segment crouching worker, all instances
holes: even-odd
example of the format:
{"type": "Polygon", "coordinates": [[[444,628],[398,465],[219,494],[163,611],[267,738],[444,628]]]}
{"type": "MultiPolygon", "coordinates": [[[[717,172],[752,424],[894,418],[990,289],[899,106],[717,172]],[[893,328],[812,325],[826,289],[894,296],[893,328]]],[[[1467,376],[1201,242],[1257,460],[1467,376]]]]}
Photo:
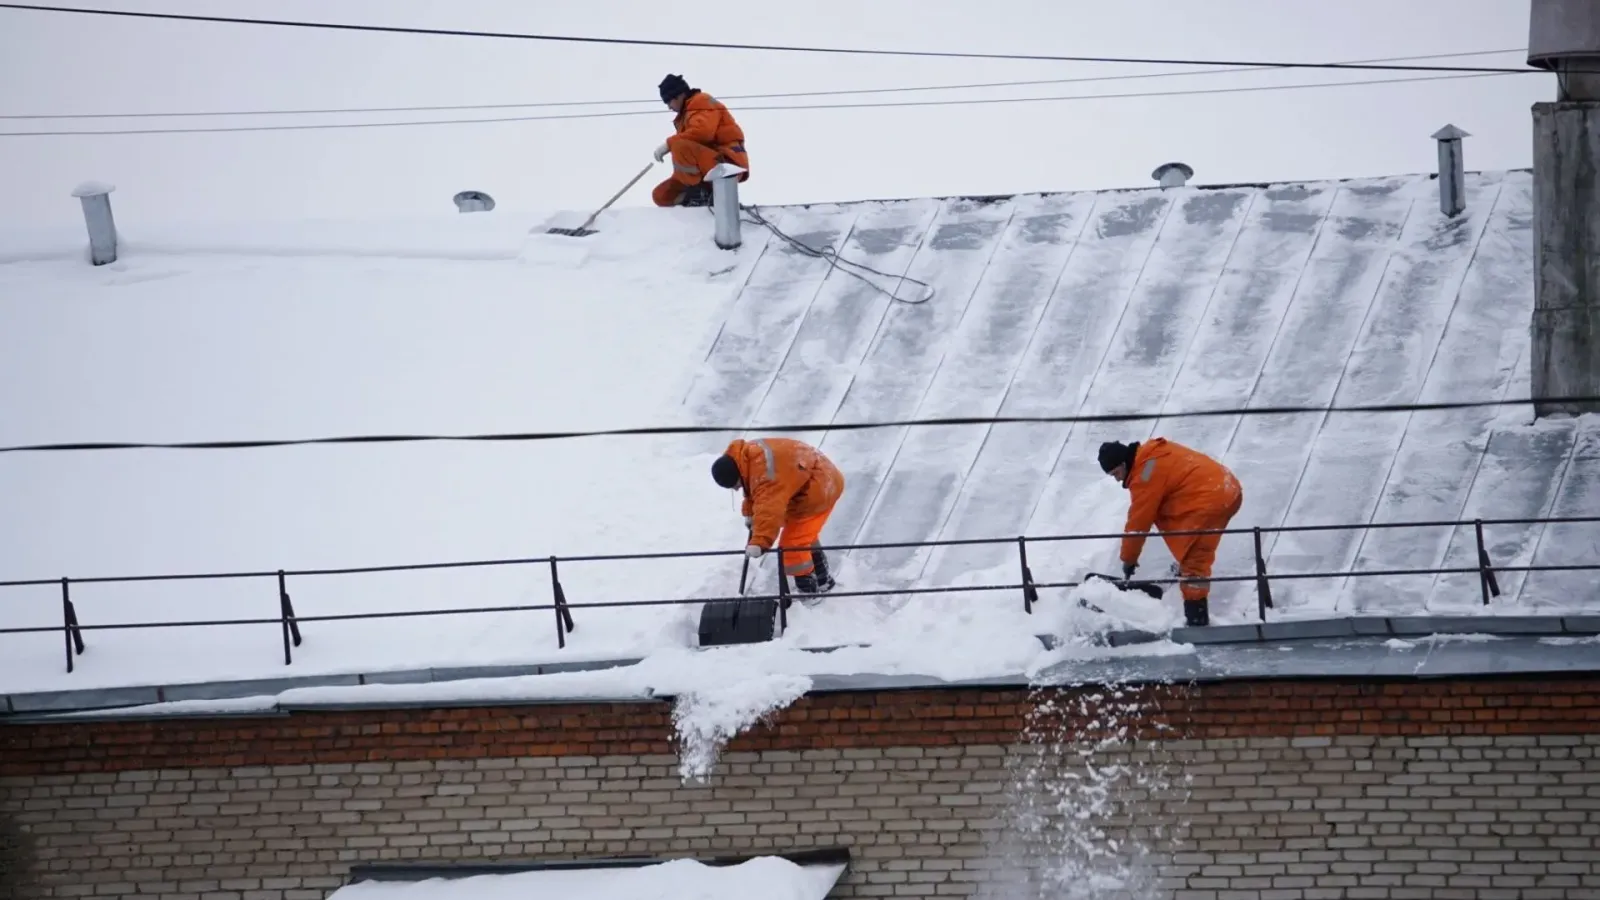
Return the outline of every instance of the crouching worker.
{"type": "MultiPolygon", "coordinates": [[[[1120,556],[1125,577],[1132,577],[1145,541],[1145,534],[1153,525],[1163,532],[1226,528],[1242,505],[1242,488],[1232,472],[1216,460],[1200,452],[1160,437],[1141,443],[1106,442],[1099,448],[1099,463],[1104,472],[1118,480],[1131,494],[1120,556]]],[[[1221,534],[1185,535],[1164,535],[1164,539],[1180,569],[1181,585],[1186,623],[1191,626],[1209,625],[1209,580],[1221,534]]]]}
{"type": "Polygon", "coordinates": [[[752,441],[734,440],[712,466],[714,482],[725,489],[743,489],[742,513],[750,532],[746,555],[755,560],[776,545],[782,548],[782,562],[798,593],[813,594],[829,591],[835,586],[824,553],[816,547],[821,532],[844,489],[844,475],[818,449],[798,440],[775,437],[752,441]]]}
{"type": "Polygon", "coordinates": [[[741,183],[748,179],[749,160],[744,145],[744,134],[727,107],[707,94],[690,87],[681,75],[668,74],[659,84],[661,100],[675,112],[675,133],[655,150],[654,157],[658,163],[671,156],[673,175],[653,188],[653,201],[658,206],[711,206],[711,186],[704,178],[720,163],[726,161],[747,170],[737,177],[741,183]]]}

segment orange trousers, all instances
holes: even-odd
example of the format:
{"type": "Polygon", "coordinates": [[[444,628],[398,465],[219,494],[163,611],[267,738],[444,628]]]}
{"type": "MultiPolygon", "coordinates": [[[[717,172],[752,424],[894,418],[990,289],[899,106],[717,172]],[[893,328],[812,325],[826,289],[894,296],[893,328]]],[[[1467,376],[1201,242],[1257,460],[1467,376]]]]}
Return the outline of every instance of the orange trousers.
{"type": "MultiPolygon", "coordinates": [[[[657,206],[666,207],[675,205],[686,188],[700,184],[714,167],[725,160],[748,170],[748,155],[741,149],[719,152],[716,148],[674,135],[667,139],[673,170],[672,176],[658,184],[653,190],[652,199],[657,206]]],[[[738,177],[741,183],[747,180],[749,174],[747,170],[738,177]]]]}
{"type": "Polygon", "coordinates": [[[781,561],[787,574],[792,578],[813,574],[815,568],[812,550],[819,542],[821,532],[835,506],[831,504],[825,511],[806,517],[786,520],[780,532],[778,546],[782,551],[781,561]]]}
{"type": "MultiPolygon", "coordinates": [[[[1164,542],[1179,565],[1179,577],[1201,579],[1195,582],[1184,582],[1179,586],[1185,602],[1205,600],[1209,594],[1209,579],[1222,534],[1174,535],[1163,535],[1164,542]]],[[[1202,515],[1194,516],[1171,526],[1173,531],[1212,529],[1224,529],[1242,506],[1242,489],[1236,489],[1224,506],[1202,515]]]]}

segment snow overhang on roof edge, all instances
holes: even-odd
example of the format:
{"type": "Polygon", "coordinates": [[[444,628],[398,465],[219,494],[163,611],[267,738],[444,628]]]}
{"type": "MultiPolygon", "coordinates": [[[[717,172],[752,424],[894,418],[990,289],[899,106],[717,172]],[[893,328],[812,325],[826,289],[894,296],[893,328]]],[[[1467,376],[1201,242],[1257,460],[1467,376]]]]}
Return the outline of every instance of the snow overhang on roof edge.
{"type": "MultiPolygon", "coordinates": [[[[632,868],[663,864],[677,858],[659,857],[611,857],[587,859],[479,862],[396,862],[356,863],[351,868],[347,883],[352,884],[369,881],[412,882],[435,878],[463,878],[484,875],[502,875],[536,871],[632,868]]],[[[849,848],[845,845],[807,850],[704,858],[688,857],[703,865],[717,867],[737,865],[758,857],[778,857],[799,866],[844,866],[847,872],[852,859],[849,848]]]]}
{"type": "MultiPolygon", "coordinates": [[[[1552,616],[1437,616],[1361,617],[1176,629],[1168,636],[1174,643],[1193,645],[1194,653],[1066,660],[1029,679],[1023,675],[955,681],[920,675],[814,675],[812,693],[979,687],[1037,687],[1066,682],[1166,683],[1276,679],[1360,679],[1411,680],[1472,677],[1569,676],[1600,674],[1600,615],[1552,616]],[[1408,652],[1420,641],[1434,644],[1421,655],[1408,652]]],[[[281,702],[244,711],[181,711],[129,714],[118,710],[179,701],[219,701],[271,696],[291,689],[389,684],[423,684],[617,668],[636,664],[637,658],[532,665],[434,668],[373,673],[301,676],[274,679],[6,694],[0,698],[0,725],[63,721],[59,714],[73,713],[70,721],[95,721],[95,711],[117,719],[268,717],[319,710],[516,706],[586,703],[650,703],[672,701],[671,695],[653,694],[614,697],[475,698],[363,702],[281,702]]],[[[1104,643],[1118,647],[1162,640],[1162,636],[1125,630],[1108,634],[1104,643]]],[[[1057,643],[1051,636],[1039,636],[1048,649],[1057,643]]],[[[820,653],[839,648],[807,648],[820,653]]]]}

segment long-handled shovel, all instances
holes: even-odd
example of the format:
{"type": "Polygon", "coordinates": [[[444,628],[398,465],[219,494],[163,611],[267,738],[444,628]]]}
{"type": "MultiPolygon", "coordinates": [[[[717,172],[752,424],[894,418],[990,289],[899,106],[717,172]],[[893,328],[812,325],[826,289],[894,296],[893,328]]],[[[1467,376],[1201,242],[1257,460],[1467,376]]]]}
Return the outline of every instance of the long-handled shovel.
{"type": "Polygon", "coordinates": [[[648,164],[602,206],[597,210],[580,226],[576,228],[549,228],[546,233],[578,237],[587,236],[597,232],[589,228],[601,213],[614,203],[647,173],[653,164],[648,164]]]}

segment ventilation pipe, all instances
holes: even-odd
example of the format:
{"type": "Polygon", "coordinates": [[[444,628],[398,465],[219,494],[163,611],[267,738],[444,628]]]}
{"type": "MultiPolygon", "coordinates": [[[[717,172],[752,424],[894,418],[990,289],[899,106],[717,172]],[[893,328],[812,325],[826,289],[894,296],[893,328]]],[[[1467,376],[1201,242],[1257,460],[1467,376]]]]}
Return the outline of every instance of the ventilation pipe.
{"type": "Polygon", "coordinates": [[[1558,102],[1600,102],[1600,5],[1591,0],[1531,0],[1527,62],[1530,66],[1555,72],[1557,76],[1558,102]]]}
{"type": "Polygon", "coordinates": [[[1161,165],[1154,170],[1151,177],[1160,183],[1162,188],[1183,186],[1193,176],[1194,172],[1190,166],[1181,162],[1169,162],[1161,165]]]}
{"type": "Polygon", "coordinates": [[[1462,138],[1471,135],[1453,125],[1448,124],[1431,135],[1438,143],[1438,168],[1439,204],[1441,212],[1448,217],[1455,217],[1465,209],[1465,176],[1462,138]]]}
{"type": "Polygon", "coordinates": [[[98,266],[114,262],[117,258],[117,234],[108,195],[115,189],[113,185],[90,181],[80,184],[71,194],[80,199],[90,240],[90,260],[93,265],[98,266]]]}
{"type": "Polygon", "coordinates": [[[738,177],[747,170],[731,163],[722,162],[707,174],[712,181],[714,224],[714,241],[719,248],[729,250],[738,248],[741,244],[741,223],[738,190],[738,177]]]}
{"type": "Polygon", "coordinates": [[[495,206],[494,200],[486,193],[474,190],[468,190],[457,193],[452,200],[460,212],[464,213],[493,210],[495,206]]]}

